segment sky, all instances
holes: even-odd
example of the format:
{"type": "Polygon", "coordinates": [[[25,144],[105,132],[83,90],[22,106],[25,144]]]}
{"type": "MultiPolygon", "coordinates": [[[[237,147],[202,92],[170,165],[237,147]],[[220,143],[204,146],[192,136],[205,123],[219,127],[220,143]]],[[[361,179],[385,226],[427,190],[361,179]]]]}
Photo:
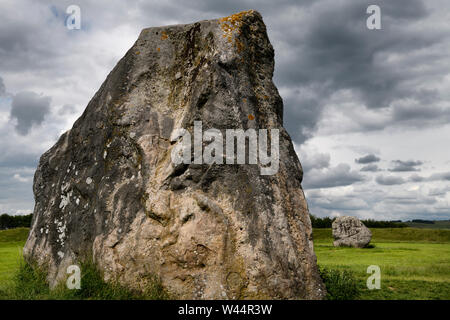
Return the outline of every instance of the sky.
{"type": "Polygon", "coordinates": [[[209,0],[179,1],[98,0],[94,1],[61,1],[1,0],[0,5],[0,152],[0,213],[23,214],[32,212],[34,205],[32,190],[33,177],[40,155],[50,148],[62,133],[71,128],[110,71],[136,40],[141,28],[190,22],[226,16],[243,10],[254,9],[262,13],[275,54],[275,68],[274,81],[284,101],[284,125],[290,134],[304,170],[303,185],[311,213],[320,217],[346,215],[379,220],[450,219],[450,2],[446,0],[289,0],[270,1],[252,0],[215,1],[209,0]],[[81,29],[69,30],[66,26],[66,8],[75,4],[81,8],[81,29]],[[378,5],[381,10],[381,30],[369,30],[366,25],[368,5],[378,5]]]}

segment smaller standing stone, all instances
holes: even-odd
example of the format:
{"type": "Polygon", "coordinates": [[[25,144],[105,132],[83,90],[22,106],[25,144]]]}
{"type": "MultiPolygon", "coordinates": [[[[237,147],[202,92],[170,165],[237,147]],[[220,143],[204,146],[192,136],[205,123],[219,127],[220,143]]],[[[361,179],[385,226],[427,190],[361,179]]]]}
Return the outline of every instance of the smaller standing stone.
{"type": "Polygon", "coordinates": [[[332,232],[334,240],[333,245],[336,246],[341,246],[362,248],[368,245],[371,240],[372,235],[371,232],[358,218],[349,216],[337,217],[332,224],[332,232]]]}

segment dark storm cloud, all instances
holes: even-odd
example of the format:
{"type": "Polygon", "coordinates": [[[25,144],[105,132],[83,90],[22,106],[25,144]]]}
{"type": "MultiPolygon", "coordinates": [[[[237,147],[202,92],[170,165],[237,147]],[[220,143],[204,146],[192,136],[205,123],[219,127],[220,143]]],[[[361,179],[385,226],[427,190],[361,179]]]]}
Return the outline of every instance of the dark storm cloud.
{"type": "Polygon", "coordinates": [[[284,104],[286,108],[295,106],[295,108],[290,108],[288,112],[285,108],[284,126],[291,135],[294,141],[301,143],[312,137],[318,123],[323,106],[321,101],[315,98],[293,97],[289,96],[284,98],[284,104]]]}
{"type": "Polygon", "coordinates": [[[422,101],[418,104],[412,105],[395,106],[393,109],[392,118],[393,123],[404,124],[409,124],[410,126],[423,127],[426,123],[433,124],[440,124],[438,123],[447,124],[450,120],[450,108],[433,105],[438,99],[437,94],[430,94],[428,98],[424,95],[423,99],[428,99],[428,101],[422,101]]]}
{"type": "Polygon", "coordinates": [[[316,169],[321,169],[328,168],[330,165],[330,156],[329,154],[319,153],[312,153],[310,154],[306,153],[302,153],[300,157],[302,168],[304,172],[304,175],[307,175],[311,170],[316,169]]]}
{"type": "MultiPolygon", "coordinates": [[[[301,144],[313,136],[322,115],[326,101],[332,94],[342,89],[350,90],[370,108],[387,108],[392,101],[407,97],[420,101],[440,100],[439,93],[414,87],[414,79],[420,79],[420,75],[412,72],[410,66],[422,66],[426,61],[419,60],[409,65],[392,66],[383,64],[388,54],[403,56],[441,41],[442,35],[425,31],[408,30],[409,24],[426,18],[429,14],[422,0],[372,1],[343,0],[337,4],[332,0],[308,1],[295,1],[291,0],[271,1],[242,0],[220,1],[197,0],[186,2],[172,0],[163,2],[149,1],[103,1],[89,2],[81,0],[76,3],[82,8],[83,30],[68,34],[64,27],[65,10],[71,1],[63,1],[56,4],[49,2],[45,7],[31,1],[17,4],[16,11],[37,13],[26,19],[19,19],[8,10],[0,11],[1,26],[0,31],[0,69],[13,71],[24,70],[44,70],[50,75],[65,76],[71,69],[56,66],[55,61],[64,60],[69,50],[75,50],[69,45],[91,30],[108,30],[124,25],[144,27],[177,22],[186,23],[207,18],[214,18],[249,9],[255,9],[261,12],[266,22],[269,35],[276,51],[275,80],[280,89],[287,88],[293,90],[292,94],[283,95],[285,106],[285,126],[295,142],[301,144]],[[373,3],[382,8],[382,31],[373,31],[366,29],[366,8],[373,3]],[[298,19],[288,17],[296,12],[304,14],[306,9],[307,14],[298,19]],[[315,94],[305,94],[305,89],[315,94]]],[[[397,107],[392,124],[424,119],[421,114],[397,107]]],[[[432,110],[427,113],[430,122],[441,119],[443,114],[450,120],[450,110],[429,106],[432,110]]]]}
{"type": "Polygon", "coordinates": [[[356,159],[355,160],[356,163],[363,164],[367,164],[377,162],[379,162],[381,159],[373,154],[370,154],[363,157],[356,159]]]}
{"type": "MultiPolygon", "coordinates": [[[[46,56],[52,57],[57,48],[48,44],[53,40],[46,32],[46,21],[35,21],[38,16],[20,19],[6,10],[0,10],[1,27],[0,30],[0,67],[2,71],[13,71],[22,70],[25,68],[30,68],[35,69],[46,64],[46,56]]],[[[20,3],[16,9],[17,11],[21,12],[25,10],[32,10],[32,5],[28,2],[28,9],[25,3],[20,3]],[[19,7],[23,4],[23,8],[19,7]]]]}
{"type": "Polygon", "coordinates": [[[42,96],[30,91],[18,92],[14,97],[13,97],[10,114],[11,119],[15,119],[16,123],[15,127],[18,133],[26,136],[33,125],[39,125],[43,122],[45,117],[50,112],[50,104],[51,98],[47,96],[42,96]]]}
{"type": "Polygon", "coordinates": [[[382,1],[369,1],[366,3],[379,4],[383,9],[383,14],[384,18],[408,20],[413,19],[418,19],[422,18],[427,15],[427,10],[422,1],[418,0],[394,0],[396,1],[388,0],[382,1]]]}
{"type": "MultiPolygon", "coordinates": [[[[284,6],[293,4],[291,0],[286,0],[272,1],[263,3],[259,0],[248,0],[246,1],[240,0],[220,1],[202,0],[193,0],[188,2],[188,6],[193,9],[199,10],[205,12],[215,13],[222,16],[231,15],[229,14],[240,12],[240,11],[252,9],[259,10],[259,8],[268,10],[269,9],[273,9],[280,6],[284,6]]],[[[307,1],[301,1],[298,3],[311,3],[311,0],[307,1]]]]}
{"type": "Polygon", "coordinates": [[[0,77],[0,97],[5,95],[6,93],[6,91],[4,83],[2,77],[0,77]]]}
{"type": "Polygon", "coordinates": [[[346,186],[351,185],[355,183],[360,182],[365,180],[364,176],[355,171],[351,171],[350,166],[346,164],[340,164],[335,167],[329,168],[325,170],[311,170],[309,174],[305,175],[303,185],[305,189],[329,188],[341,186],[346,186]]]}
{"type": "Polygon", "coordinates": [[[441,173],[437,173],[433,174],[428,178],[426,179],[429,181],[450,181],[450,172],[443,172],[441,173]]]}
{"type": "Polygon", "coordinates": [[[410,176],[408,180],[412,182],[422,182],[426,180],[425,178],[416,174],[415,174],[411,176],[410,176]]]}
{"type": "Polygon", "coordinates": [[[391,162],[393,162],[395,166],[394,168],[389,169],[389,171],[394,172],[403,172],[416,171],[420,171],[420,169],[416,167],[423,165],[422,164],[424,163],[421,161],[411,161],[413,160],[405,161],[399,160],[395,160],[391,162]]]}
{"type": "Polygon", "coordinates": [[[406,54],[411,50],[425,48],[439,40],[434,36],[409,32],[388,23],[384,23],[382,31],[374,31],[366,29],[366,8],[371,4],[378,4],[382,9],[382,14],[385,18],[391,16],[415,20],[427,17],[422,1],[408,1],[408,10],[402,11],[405,7],[405,1],[352,1],[346,3],[342,6],[330,5],[321,10],[317,10],[314,22],[307,26],[307,31],[304,38],[299,43],[303,50],[299,68],[291,68],[289,74],[295,73],[295,80],[308,83],[312,81],[324,82],[329,88],[333,92],[339,89],[352,89],[359,93],[368,107],[373,108],[387,107],[392,100],[408,96],[416,93],[401,86],[404,81],[409,79],[409,74],[406,70],[385,68],[377,59],[377,54],[386,53],[406,54]]]}
{"type": "Polygon", "coordinates": [[[373,164],[368,164],[370,165],[363,166],[360,170],[360,171],[365,172],[376,172],[381,171],[377,165],[373,164]]]}
{"type": "Polygon", "coordinates": [[[403,178],[395,176],[388,176],[378,175],[375,180],[378,184],[383,185],[397,185],[404,184],[405,182],[405,180],[403,178]]]}
{"type": "MultiPolygon", "coordinates": [[[[288,52],[283,54],[285,59],[277,62],[278,69],[275,80],[283,86],[301,88],[315,85],[319,86],[320,93],[315,100],[307,99],[301,96],[285,99],[285,124],[295,141],[300,144],[313,135],[324,109],[323,105],[332,94],[342,89],[348,90],[367,107],[374,110],[392,107],[393,102],[407,98],[417,102],[434,102],[442,99],[437,92],[416,87],[424,83],[429,75],[412,71],[411,66],[419,67],[429,65],[434,58],[424,56],[410,62],[400,62],[395,65],[384,63],[391,54],[405,58],[413,52],[425,49],[441,42],[446,36],[438,32],[433,33],[426,30],[418,31],[407,27],[411,24],[427,18],[429,14],[422,0],[387,1],[343,1],[338,5],[330,1],[318,1],[308,9],[310,18],[302,19],[297,25],[276,33],[282,37],[288,52]],[[371,4],[380,5],[382,12],[382,30],[375,31],[366,29],[366,8],[371,4]]],[[[429,106],[413,112],[407,107],[395,109],[392,121],[388,121],[384,126],[368,127],[361,130],[378,130],[387,125],[395,125],[404,121],[423,120],[422,113],[431,121],[441,121],[443,115],[450,119],[450,110],[429,106]]],[[[436,75],[442,76],[446,75],[446,70],[438,70],[436,75]]],[[[442,51],[436,58],[444,56],[442,51]]]]}

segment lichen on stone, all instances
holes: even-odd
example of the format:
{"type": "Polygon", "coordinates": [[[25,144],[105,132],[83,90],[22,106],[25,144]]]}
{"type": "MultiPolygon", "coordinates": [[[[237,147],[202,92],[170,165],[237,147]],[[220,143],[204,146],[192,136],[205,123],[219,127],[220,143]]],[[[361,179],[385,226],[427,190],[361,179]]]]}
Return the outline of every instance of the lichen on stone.
{"type": "Polygon", "coordinates": [[[224,32],[223,37],[226,38],[229,43],[233,44],[236,48],[239,54],[243,49],[244,45],[237,37],[240,33],[240,29],[243,23],[243,17],[250,14],[254,14],[254,10],[247,10],[249,11],[244,11],[219,19],[220,26],[223,32],[224,32]],[[234,42],[233,40],[234,37],[234,42]]]}

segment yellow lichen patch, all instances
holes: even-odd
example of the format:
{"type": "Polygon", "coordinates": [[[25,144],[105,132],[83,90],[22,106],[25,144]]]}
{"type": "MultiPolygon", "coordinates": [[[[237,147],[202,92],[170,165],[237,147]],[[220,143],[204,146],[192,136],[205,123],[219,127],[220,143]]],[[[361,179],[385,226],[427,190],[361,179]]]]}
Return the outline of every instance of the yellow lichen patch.
{"type": "Polygon", "coordinates": [[[168,37],[167,33],[164,31],[162,31],[161,36],[161,40],[166,40],[168,37]]]}
{"type": "Polygon", "coordinates": [[[136,55],[139,55],[140,53],[140,51],[136,51],[136,55]]]}
{"type": "MultiPolygon", "coordinates": [[[[219,21],[221,28],[224,33],[223,37],[227,39],[229,43],[233,43],[233,32],[236,32],[235,31],[239,34],[239,30],[242,25],[242,18],[246,15],[250,14],[254,12],[253,10],[247,10],[249,11],[244,11],[219,19],[219,21]]],[[[243,48],[243,44],[236,39],[235,45],[236,45],[238,52],[240,52],[243,48]]]]}
{"type": "Polygon", "coordinates": [[[160,48],[158,46],[157,51],[160,52],[160,48]]]}
{"type": "Polygon", "coordinates": [[[246,15],[251,14],[255,11],[251,10],[247,10],[249,11],[244,11],[219,19],[219,21],[221,24],[221,26],[224,31],[229,29],[234,30],[239,27],[240,27],[242,23],[242,18],[246,15]],[[228,24],[228,28],[223,24],[227,23],[228,24]]]}

